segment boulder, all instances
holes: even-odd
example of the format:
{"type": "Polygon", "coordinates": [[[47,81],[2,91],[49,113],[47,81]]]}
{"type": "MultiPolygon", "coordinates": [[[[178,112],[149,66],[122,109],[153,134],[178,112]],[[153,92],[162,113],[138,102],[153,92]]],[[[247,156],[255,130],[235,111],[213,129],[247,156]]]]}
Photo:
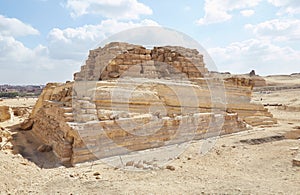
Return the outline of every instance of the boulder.
{"type": "Polygon", "coordinates": [[[0,122],[3,122],[9,120],[11,117],[9,109],[9,106],[0,106],[0,122]]]}

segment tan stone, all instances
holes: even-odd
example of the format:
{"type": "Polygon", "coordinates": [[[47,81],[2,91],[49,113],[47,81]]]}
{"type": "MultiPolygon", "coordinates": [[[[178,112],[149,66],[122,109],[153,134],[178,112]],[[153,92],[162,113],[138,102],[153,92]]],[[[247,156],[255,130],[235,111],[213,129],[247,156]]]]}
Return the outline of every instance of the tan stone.
{"type": "Polygon", "coordinates": [[[293,162],[293,166],[300,166],[300,153],[298,153],[293,159],[292,164],[293,162]]]}
{"type": "Polygon", "coordinates": [[[11,117],[10,113],[9,108],[8,106],[0,106],[0,122],[3,122],[9,120],[11,117]]]}

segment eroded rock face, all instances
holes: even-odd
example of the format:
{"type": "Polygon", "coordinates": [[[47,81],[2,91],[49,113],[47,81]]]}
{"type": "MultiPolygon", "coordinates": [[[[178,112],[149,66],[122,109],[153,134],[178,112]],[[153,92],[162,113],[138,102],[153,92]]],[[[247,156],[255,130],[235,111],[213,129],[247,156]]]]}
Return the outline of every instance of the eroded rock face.
{"type": "Polygon", "coordinates": [[[111,43],[102,48],[90,51],[89,57],[79,73],[75,73],[74,78],[75,82],[64,84],[51,83],[46,86],[33,110],[30,118],[33,122],[32,131],[47,145],[51,146],[56,155],[64,162],[73,164],[105,157],[124,154],[124,148],[128,151],[136,151],[189,141],[190,140],[236,132],[247,129],[245,125],[273,125],[276,121],[268,111],[261,105],[250,103],[253,84],[253,80],[239,77],[219,78],[210,77],[203,60],[203,56],[196,50],[179,47],[155,47],[150,50],[141,46],[124,43],[111,43]]]}
{"type": "Polygon", "coordinates": [[[0,106],[0,122],[3,122],[9,120],[11,117],[9,109],[9,106],[0,106]]]}
{"type": "Polygon", "coordinates": [[[223,78],[223,79],[235,77],[246,79],[251,81],[251,83],[253,86],[254,87],[263,87],[267,86],[267,84],[266,80],[262,77],[258,75],[254,74],[256,73],[251,71],[249,74],[235,75],[229,74],[231,73],[226,73],[210,72],[210,76],[213,77],[213,76],[216,77],[223,78]]]}
{"type": "Polygon", "coordinates": [[[81,71],[79,73],[75,73],[74,78],[75,81],[89,81],[106,80],[118,78],[122,75],[130,77],[163,78],[174,78],[178,74],[179,78],[183,72],[187,78],[198,78],[207,73],[203,60],[203,55],[196,51],[198,50],[172,46],[160,47],[155,47],[151,50],[141,46],[124,43],[111,43],[102,48],[100,48],[90,51],[89,57],[85,65],[81,67],[81,71]]]}

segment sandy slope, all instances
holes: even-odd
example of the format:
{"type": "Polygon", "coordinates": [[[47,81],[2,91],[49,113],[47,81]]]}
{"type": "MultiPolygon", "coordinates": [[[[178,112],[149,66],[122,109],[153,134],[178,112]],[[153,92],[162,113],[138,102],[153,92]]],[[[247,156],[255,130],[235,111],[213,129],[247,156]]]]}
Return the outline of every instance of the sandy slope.
{"type": "MultiPolygon", "coordinates": [[[[14,155],[8,150],[0,151],[0,193],[25,194],[29,193],[36,194],[199,194],[203,193],[248,194],[300,194],[300,167],[292,166],[292,159],[300,150],[300,141],[296,139],[286,139],[251,145],[239,141],[254,138],[263,138],[278,135],[286,135],[287,132],[296,131],[290,138],[297,138],[298,134],[297,126],[300,126],[300,112],[295,112],[279,109],[273,105],[270,109],[280,123],[272,127],[258,127],[251,130],[233,135],[229,135],[219,138],[214,148],[205,155],[200,155],[199,150],[203,141],[195,141],[190,146],[179,158],[172,161],[170,165],[174,166],[175,170],[162,169],[150,171],[123,171],[99,162],[82,164],[73,168],[55,167],[55,157],[48,165],[45,161],[51,158],[51,154],[40,153],[35,150],[39,144],[34,141],[29,132],[15,132],[14,152],[20,152],[27,158],[23,158],[20,154],[14,155]],[[98,172],[100,176],[93,176],[98,172]],[[37,162],[38,166],[32,162],[37,162]],[[44,168],[48,166],[53,168],[44,168]]],[[[254,101],[261,101],[265,103],[276,103],[300,105],[299,90],[288,90],[275,92],[254,94],[254,101]]]]}
{"type": "Polygon", "coordinates": [[[299,81],[300,79],[300,74],[296,74],[294,75],[275,75],[264,77],[268,84],[269,85],[300,85],[299,81]]]}
{"type": "Polygon", "coordinates": [[[27,107],[34,106],[34,105],[37,100],[37,98],[16,98],[14,99],[3,99],[3,101],[0,101],[0,106],[3,105],[8,105],[12,107],[24,107],[22,106],[27,107]]]}

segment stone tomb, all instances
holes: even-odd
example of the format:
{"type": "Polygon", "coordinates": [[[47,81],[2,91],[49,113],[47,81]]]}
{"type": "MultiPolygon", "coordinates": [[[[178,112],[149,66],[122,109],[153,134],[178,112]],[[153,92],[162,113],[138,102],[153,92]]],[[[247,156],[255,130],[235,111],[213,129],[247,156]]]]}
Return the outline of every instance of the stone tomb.
{"type": "Polygon", "coordinates": [[[277,123],[270,112],[261,105],[250,103],[253,86],[252,78],[243,78],[235,76],[226,78],[214,78],[205,67],[203,56],[197,50],[188,48],[168,46],[164,47],[155,47],[150,50],[138,45],[114,42],[103,47],[91,51],[85,65],[81,66],[81,71],[74,74],[74,81],[65,84],[51,83],[47,84],[35,106],[28,122],[32,124],[32,132],[46,144],[52,146],[53,150],[63,163],[72,164],[153,148],[185,142],[195,139],[199,139],[246,130],[249,126],[266,125],[277,123]]]}

